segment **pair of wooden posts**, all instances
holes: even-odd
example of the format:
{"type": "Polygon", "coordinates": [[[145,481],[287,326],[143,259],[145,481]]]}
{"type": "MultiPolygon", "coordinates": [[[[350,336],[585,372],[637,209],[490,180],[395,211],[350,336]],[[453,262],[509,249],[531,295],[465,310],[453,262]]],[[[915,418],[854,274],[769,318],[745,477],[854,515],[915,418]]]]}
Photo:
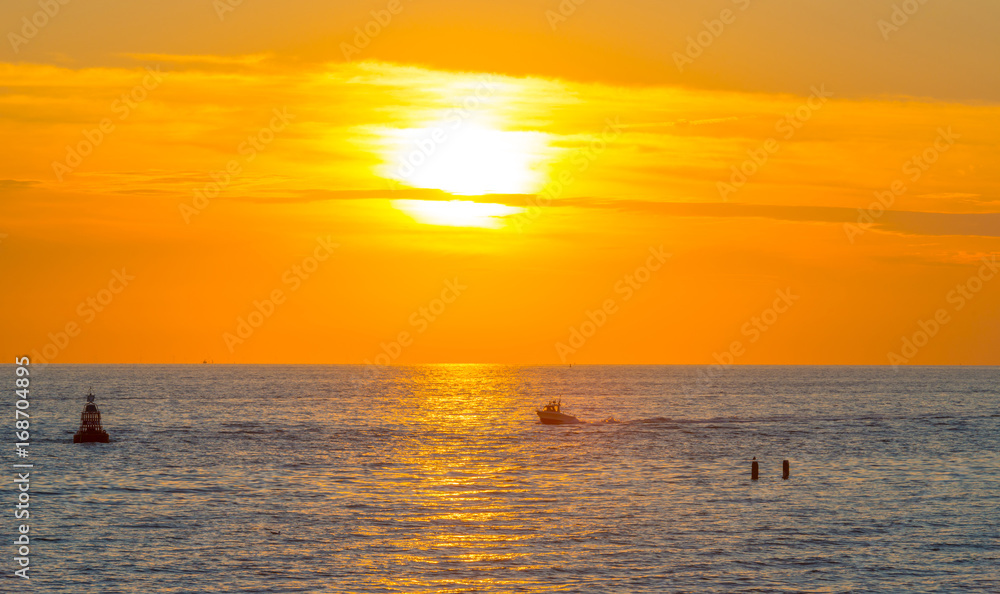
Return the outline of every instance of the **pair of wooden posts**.
{"type": "MultiPolygon", "coordinates": [[[[759,472],[758,463],[755,456],[752,461],[751,474],[751,480],[758,480],[758,476],[759,472]]],[[[789,479],[789,460],[783,460],[783,474],[782,479],[789,479]]]]}

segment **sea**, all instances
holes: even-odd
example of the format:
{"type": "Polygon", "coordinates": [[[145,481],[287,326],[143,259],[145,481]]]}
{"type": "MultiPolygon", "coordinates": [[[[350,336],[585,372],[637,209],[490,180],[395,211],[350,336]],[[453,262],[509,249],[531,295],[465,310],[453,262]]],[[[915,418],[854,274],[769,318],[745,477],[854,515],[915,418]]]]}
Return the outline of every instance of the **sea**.
{"type": "Polygon", "coordinates": [[[31,367],[28,456],[15,456],[13,366],[3,366],[4,470],[2,503],[3,592],[101,593],[312,592],[349,593],[438,592],[598,593],[725,592],[1000,592],[1000,368],[980,367],[634,366],[564,366],[440,365],[396,366],[206,365],[53,365],[31,367]],[[88,390],[94,391],[111,444],[73,444],[88,390]],[[585,423],[559,426],[540,424],[534,410],[553,398],[585,423]],[[16,520],[16,463],[30,463],[30,519],[16,520]],[[29,525],[30,580],[15,576],[19,525],[29,525]],[[751,480],[752,459],[759,463],[759,480],[751,480]],[[782,478],[782,461],[789,460],[790,476],[782,478]]]}

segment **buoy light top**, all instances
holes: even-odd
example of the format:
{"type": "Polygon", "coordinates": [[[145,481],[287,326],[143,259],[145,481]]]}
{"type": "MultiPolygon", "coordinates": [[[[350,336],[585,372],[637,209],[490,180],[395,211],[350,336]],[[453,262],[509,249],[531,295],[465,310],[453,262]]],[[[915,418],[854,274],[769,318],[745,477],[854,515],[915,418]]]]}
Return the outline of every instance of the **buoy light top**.
{"type": "Polygon", "coordinates": [[[93,403],[95,399],[95,395],[91,391],[87,396],[87,402],[89,403],[93,403]]]}

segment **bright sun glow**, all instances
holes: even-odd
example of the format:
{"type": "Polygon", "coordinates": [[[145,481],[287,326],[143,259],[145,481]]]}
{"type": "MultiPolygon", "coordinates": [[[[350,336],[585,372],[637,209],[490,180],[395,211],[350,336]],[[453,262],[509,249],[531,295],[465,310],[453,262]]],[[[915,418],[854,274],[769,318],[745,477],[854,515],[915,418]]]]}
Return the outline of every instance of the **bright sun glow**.
{"type": "Polygon", "coordinates": [[[420,223],[449,226],[468,226],[488,228],[498,228],[502,226],[502,217],[523,212],[523,208],[493,203],[479,203],[468,201],[393,200],[392,206],[408,214],[420,223]]]}
{"type": "Polygon", "coordinates": [[[544,182],[544,173],[541,169],[548,157],[547,135],[538,132],[504,131],[470,119],[464,121],[451,119],[426,127],[387,131],[389,144],[384,175],[412,187],[437,189],[458,195],[480,195],[492,193],[520,194],[537,192],[544,182]]]}

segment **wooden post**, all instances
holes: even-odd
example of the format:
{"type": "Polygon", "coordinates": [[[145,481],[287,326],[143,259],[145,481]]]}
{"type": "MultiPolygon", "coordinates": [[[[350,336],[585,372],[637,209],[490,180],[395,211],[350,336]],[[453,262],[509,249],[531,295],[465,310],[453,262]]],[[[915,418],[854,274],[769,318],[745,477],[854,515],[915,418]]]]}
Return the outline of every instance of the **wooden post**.
{"type": "Polygon", "coordinates": [[[751,480],[758,480],[758,476],[759,470],[758,465],[755,456],[752,461],[751,476],[751,480]]]}
{"type": "Polygon", "coordinates": [[[783,464],[783,479],[788,479],[789,477],[789,461],[784,459],[783,464]]]}

